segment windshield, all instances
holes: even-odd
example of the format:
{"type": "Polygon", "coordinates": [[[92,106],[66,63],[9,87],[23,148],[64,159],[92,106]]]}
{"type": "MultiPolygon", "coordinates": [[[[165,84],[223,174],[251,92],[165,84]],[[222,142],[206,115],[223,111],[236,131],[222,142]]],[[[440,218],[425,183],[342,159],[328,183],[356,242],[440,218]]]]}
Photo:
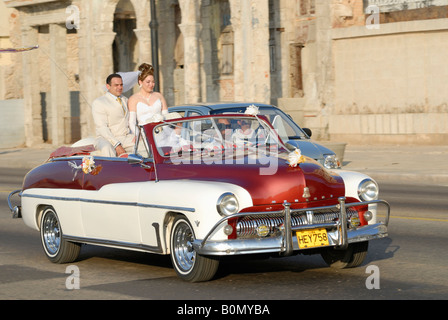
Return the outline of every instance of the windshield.
{"type": "MultiPolygon", "coordinates": [[[[299,139],[308,139],[308,138],[298,125],[286,114],[279,109],[271,106],[267,107],[260,106],[259,108],[260,114],[266,116],[283,141],[287,142],[288,140],[299,139]]],[[[244,107],[233,107],[231,108],[214,110],[209,113],[213,114],[240,113],[244,113],[246,109],[245,105],[244,107]]]]}
{"type": "Polygon", "coordinates": [[[216,116],[204,117],[193,119],[180,119],[176,122],[165,123],[154,127],[154,135],[157,151],[164,157],[169,157],[178,156],[178,154],[195,154],[201,157],[222,157],[235,159],[240,156],[256,158],[277,155],[287,151],[278,137],[265,122],[256,117],[250,116],[226,116],[224,115],[220,117],[216,116]]]}

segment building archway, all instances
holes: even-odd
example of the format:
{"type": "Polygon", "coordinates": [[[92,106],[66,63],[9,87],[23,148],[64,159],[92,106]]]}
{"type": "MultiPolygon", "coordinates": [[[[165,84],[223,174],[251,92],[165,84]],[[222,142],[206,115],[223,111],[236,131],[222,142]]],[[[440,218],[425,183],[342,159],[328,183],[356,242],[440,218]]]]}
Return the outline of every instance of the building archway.
{"type": "MultiPolygon", "coordinates": [[[[137,68],[138,53],[137,38],[134,32],[136,28],[136,16],[134,8],[131,2],[123,0],[120,0],[116,8],[114,15],[114,21],[113,30],[116,34],[112,47],[113,63],[113,68],[114,72],[124,72],[135,71],[137,68]]],[[[129,96],[133,92],[129,90],[125,95],[129,96]]]]}

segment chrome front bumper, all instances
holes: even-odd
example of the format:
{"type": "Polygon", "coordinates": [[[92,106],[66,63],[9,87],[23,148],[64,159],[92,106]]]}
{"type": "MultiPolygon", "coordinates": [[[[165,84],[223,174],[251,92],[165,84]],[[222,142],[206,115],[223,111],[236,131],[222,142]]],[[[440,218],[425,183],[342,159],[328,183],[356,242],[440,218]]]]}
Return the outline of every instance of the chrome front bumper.
{"type": "MultiPolygon", "coordinates": [[[[340,210],[338,222],[323,224],[312,224],[295,228],[291,227],[291,211],[289,203],[284,203],[284,225],[279,236],[260,238],[226,240],[224,241],[214,241],[209,239],[212,234],[227,220],[231,218],[258,215],[266,215],[266,212],[258,212],[242,213],[234,215],[221,219],[207,235],[203,240],[198,239],[193,242],[193,248],[198,254],[219,256],[264,253],[278,253],[283,256],[293,255],[293,251],[306,249],[300,249],[297,239],[293,234],[297,230],[321,228],[328,228],[327,232],[329,244],[337,249],[343,250],[347,248],[348,244],[383,238],[388,236],[387,230],[390,214],[390,206],[386,201],[380,200],[365,202],[345,204],[345,197],[338,198],[339,204],[332,207],[336,207],[340,210]],[[387,207],[387,215],[384,223],[378,223],[364,226],[353,229],[347,229],[347,215],[346,208],[363,205],[374,204],[372,203],[382,204],[387,207]]],[[[318,208],[296,209],[294,211],[299,211],[323,209],[319,206],[318,208]]]]}

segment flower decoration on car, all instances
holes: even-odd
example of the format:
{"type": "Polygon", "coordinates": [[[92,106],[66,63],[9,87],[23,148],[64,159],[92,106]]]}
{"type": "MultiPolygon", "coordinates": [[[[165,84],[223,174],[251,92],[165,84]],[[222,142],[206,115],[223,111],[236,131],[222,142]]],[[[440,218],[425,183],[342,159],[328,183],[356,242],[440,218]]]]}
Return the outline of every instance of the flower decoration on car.
{"type": "Polygon", "coordinates": [[[305,162],[305,157],[301,154],[301,150],[297,148],[295,150],[289,153],[288,158],[288,162],[290,167],[295,167],[299,164],[305,162]]]}
{"type": "Polygon", "coordinates": [[[77,165],[75,161],[69,161],[68,163],[74,172],[74,175],[72,181],[75,179],[80,169],[86,174],[96,175],[102,170],[102,166],[100,164],[99,166],[95,165],[95,162],[93,156],[84,156],[80,165],[77,165]]]}
{"type": "Polygon", "coordinates": [[[85,174],[88,174],[92,172],[95,168],[95,164],[94,160],[92,156],[86,156],[84,157],[83,157],[81,166],[82,170],[85,174]]]}
{"type": "Polygon", "coordinates": [[[250,115],[257,116],[259,114],[259,110],[258,107],[252,104],[253,105],[248,106],[246,109],[245,114],[250,115]]]}

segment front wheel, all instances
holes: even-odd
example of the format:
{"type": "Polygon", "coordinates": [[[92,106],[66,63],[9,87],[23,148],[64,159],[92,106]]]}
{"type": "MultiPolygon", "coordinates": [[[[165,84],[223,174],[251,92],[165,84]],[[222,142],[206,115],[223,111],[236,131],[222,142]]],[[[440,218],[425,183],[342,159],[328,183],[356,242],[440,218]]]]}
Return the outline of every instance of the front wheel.
{"type": "Polygon", "coordinates": [[[45,253],[49,260],[55,263],[69,263],[74,261],[78,258],[80,251],[80,244],[69,242],[64,239],[60,223],[57,215],[53,208],[49,207],[44,210],[42,215],[40,233],[42,245],[45,253]]]}
{"type": "Polygon", "coordinates": [[[347,249],[343,250],[337,250],[331,247],[325,249],[320,253],[325,262],[331,267],[340,269],[356,267],[360,265],[364,260],[367,254],[368,248],[368,241],[364,241],[366,242],[361,242],[349,244],[347,249]]]}
{"type": "Polygon", "coordinates": [[[208,281],[215,275],[219,265],[219,261],[215,259],[210,258],[197,254],[193,247],[193,242],[195,239],[194,233],[192,228],[188,221],[183,216],[178,216],[174,221],[170,237],[171,250],[170,251],[171,259],[176,272],[181,279],[192,282],[208,281]]]}

